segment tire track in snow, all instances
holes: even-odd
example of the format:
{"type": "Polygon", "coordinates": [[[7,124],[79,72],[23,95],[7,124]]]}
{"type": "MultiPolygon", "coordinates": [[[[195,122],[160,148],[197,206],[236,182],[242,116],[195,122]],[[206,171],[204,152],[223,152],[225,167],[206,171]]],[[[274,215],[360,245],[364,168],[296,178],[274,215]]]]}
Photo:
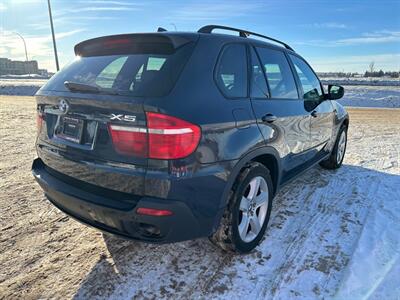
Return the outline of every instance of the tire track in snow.
{"type": "MultiPolygon", "coordinates": [[[[339,272],[343,264],[347,262],[347,258],[351,256],[352,248],[347,248],[339,241],[332,240],[329,242],[324,239],[325,232],[332,229],[332,219],[340,219],[347,213],[349,208],[343,205],[344,200],[352,195],[351,191],[343,191],[336,196],[332,203],[332,195],[320,194],[327,188],[331,190],[337,190],[339,186],[350,186],[355,183],[355,179],[348,182],[343,182],[343,180],[332,180],[326,188],[317,188],[311,197],[312,205],[304,208],[304,213],[299,216],[302,223],[299,230],[299,238],[294,241],[286,254],[285,261],[281,270],[288,270],[285,272],[278,272],[271,286],[267,285],[261,296],[268,298],[274,298],[275,294],[274,291],[288,290],[287,286],[297,281],[302,272],[313,269],[329,275],[319,279],[319,284],[312,287],[318,293],[327,292],[337,285],[337,281],[331,276],[335,273],[339,272]],[[324,250],[320,251],[312,247],[312,243],[319,243],[324,250]],[[318,212],[318,214],[307,218],[307,211],[314,211],[318,212]],[[315,209],[314,204],[318,204],[318,209],[315,209]]],[[[345,233],[337,227],[336,236],[340,237],[345,233]]],[[[343,174],[336,174],[338,178],[343,174]]]]}

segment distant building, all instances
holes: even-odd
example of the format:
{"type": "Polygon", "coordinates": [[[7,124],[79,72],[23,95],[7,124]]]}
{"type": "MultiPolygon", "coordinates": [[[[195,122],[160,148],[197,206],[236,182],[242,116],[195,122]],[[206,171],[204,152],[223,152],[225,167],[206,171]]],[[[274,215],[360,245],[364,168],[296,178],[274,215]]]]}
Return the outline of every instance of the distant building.
{"type": "Polygon", "coordinates": [[[39,71],[38,66],[38,62],[34,60],[30,61],[14,61],[7,58],[0,58],[0,75],[15,75],[34,74],[38,74],[39,71]]]}
{"type": "Polygon", "coordinates": [[[38,74],[44,77],[50,77],[49,74],[49,73],[47,69],[38,69],[37,75],[38,74]]]}

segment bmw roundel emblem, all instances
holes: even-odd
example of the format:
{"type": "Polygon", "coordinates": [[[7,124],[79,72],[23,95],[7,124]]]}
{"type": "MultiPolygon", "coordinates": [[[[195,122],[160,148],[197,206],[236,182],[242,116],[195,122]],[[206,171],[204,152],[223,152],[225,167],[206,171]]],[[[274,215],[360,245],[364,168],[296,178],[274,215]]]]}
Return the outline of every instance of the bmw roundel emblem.
{"type": "Polygon", "coordinates": [[[67,114],[69,110],[70,106],[67,100],[63,99],[61,99],[59,103],[59,109],[62,113],[63,114],[67,114]]]}

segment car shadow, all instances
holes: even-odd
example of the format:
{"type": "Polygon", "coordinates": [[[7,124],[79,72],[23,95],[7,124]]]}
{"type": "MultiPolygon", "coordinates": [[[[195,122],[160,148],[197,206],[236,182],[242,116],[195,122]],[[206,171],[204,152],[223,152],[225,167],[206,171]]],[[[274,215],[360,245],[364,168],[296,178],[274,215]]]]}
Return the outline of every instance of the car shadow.
{"type": "Polygon", "coordinates": [[[316,167],[283,188],[275,199],[270,222],[263,242],[252,253],[245,255],[236,255],[225,253],[205,239],[199,239],[175,244],[157,245],[119,239],[108,234],[103,235],[108,252],[100,259],[81,283],[73,299],[100,298],[188,298],[224,296],[228,297],[253,296],[257,298],[266,298],[275,296],[282,291],[283,287],[290,292],[286,297],[295,296],[299,285],[309,292],[302,297],[319,297],[333,294],[357,244],[370,208],[377,202],[383,200],[386,194],[397,193],[394,189],[400,187],[400,176],[350,165],[344,165],[339,170],[331,171],[316,167]],[[310,286],[310,278],[315,282],[310,286]]]}

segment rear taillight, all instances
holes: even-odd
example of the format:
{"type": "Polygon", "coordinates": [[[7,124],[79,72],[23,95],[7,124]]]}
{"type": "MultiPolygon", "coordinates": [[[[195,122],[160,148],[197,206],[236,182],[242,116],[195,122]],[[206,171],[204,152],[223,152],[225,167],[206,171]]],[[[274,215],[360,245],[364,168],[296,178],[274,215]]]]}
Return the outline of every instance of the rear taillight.
{"type": "Polygon", "coordinates": [[[153,159],[176,159],[186,157],[194,152],[198,145],[201,135],[200,127],[183,120],[167,115],[151,112],[147,112],[147,128],[124,126],[110,124],[109,127],[113,143],[116,151],[121,154],[152,158],[153,159]]]}
{"type": "Polygon", "coordinates": [[[36,118],[37,124],[37,132],[40,133],[42,128],[43,122],[44,120],[43,113],[38,111],[37,114],[37,120],[36,118]]]}
{"type": "Polygon", "coordinates": [[[132,155],[142,157],[146,157],[148,152],[147,147],[148,142],[147,131],[145,128],[122,126],[109,124],[109,128],[111,136],[116,152],[125,155],[132,155]]]}
{"type": "Polygon", "coordinates": [[[149,158],[160,159],[173,159],[182,158],[187,156],[194,152],[199,142],[201,134],[201,130],[198,126],[177,118],[157,113],[147,112],[147,117],[149,141],[149,158]]]}

